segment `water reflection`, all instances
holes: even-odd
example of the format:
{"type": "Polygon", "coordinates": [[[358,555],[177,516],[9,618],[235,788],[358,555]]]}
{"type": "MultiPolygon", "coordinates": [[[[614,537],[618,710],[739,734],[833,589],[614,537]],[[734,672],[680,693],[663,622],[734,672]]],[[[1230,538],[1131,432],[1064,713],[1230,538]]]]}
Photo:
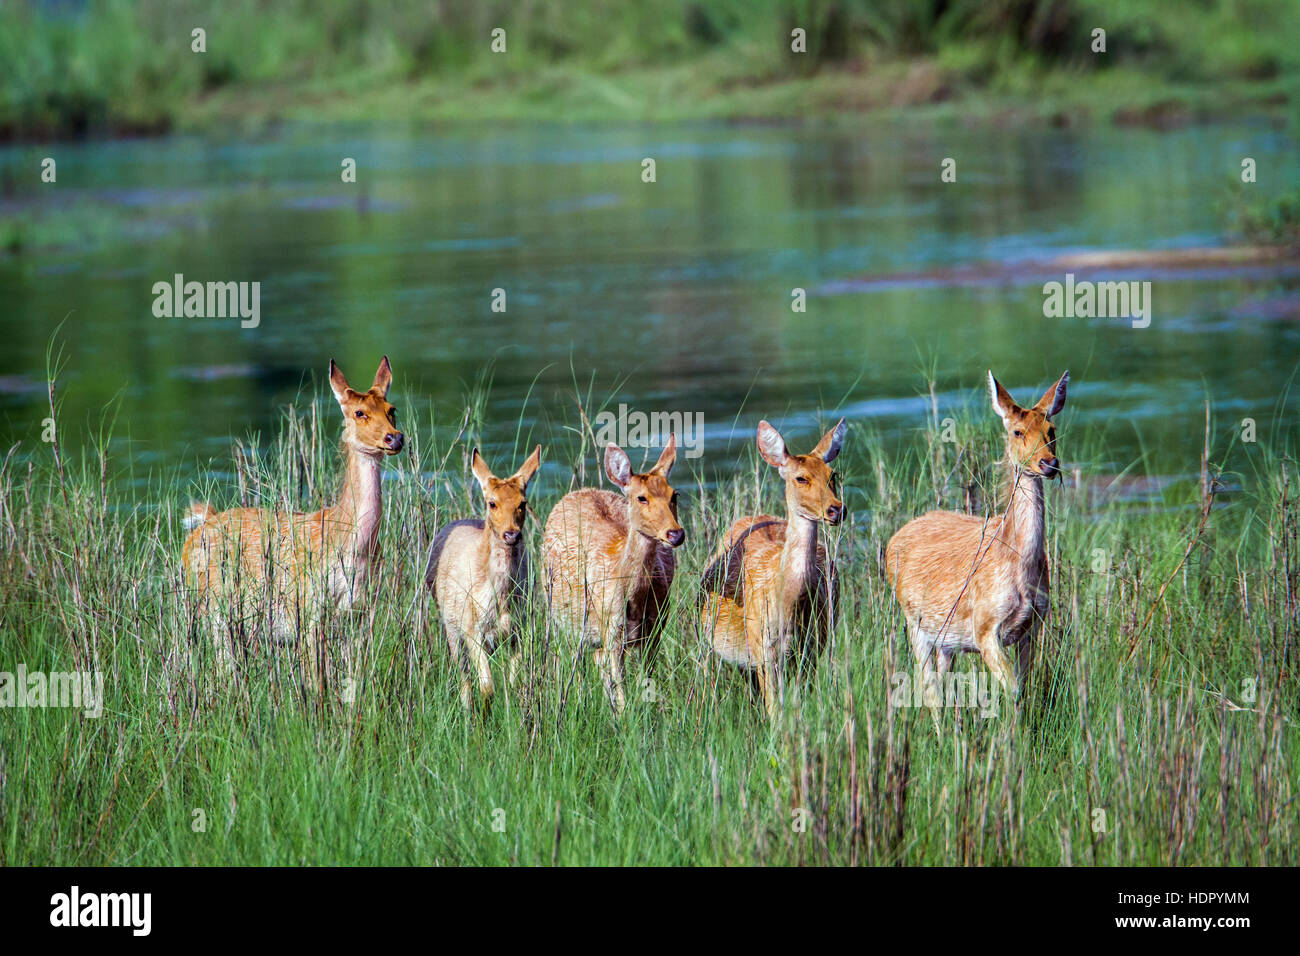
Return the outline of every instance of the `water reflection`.
{"type": "MultiPolygon", "coordinates": [[[[990,366],[1017,392],[1037,389],[1068,365],[1076,383],[1069,414],[1106,428],[1107,458],[1124,464],[1147,450],[1152,469],[1181,474],[1199,454],[1205,385],[1231,414],[1267,421],[1300,356],[1294,270],[1154,274],[1154,324],[1139,332],[1121,321],[1042,318],[1041,278],[1007,275],[969,284],[932,277],[935,269],[985,260],[1012,263],[1088,248],[1170,248],[1214,242],[1221,224],[1213,197],[1243,150],[1295,177],[1294,143],[1271,127],[1195,127],[1164,134],[1128,129],[990,129],[876,124],[862,129],[752,126],[295,129],[238,145],[190,137],[67,146],[57,200],[33,186],[4,201],[0,214],[43,224],[48,246],[0,259],[5,347],[0,358],[0,415],[7,444],[39,438],[45,349],[53,327],[65,317],[64,435],[70,439],[116,395],[136,452],[188,473],[217,466],[230,437],[273,428],[284,404],[325,392],[322,375],[331,355],[349,369],[391,355],[405,416],[438,424],[443,441],[461,424],[464,394],[487,363],[494,369],[483,440],[491,453],[509,457],[520,420],[540,438],[577,419],[573,384],[600,404],[704,413],[708,443],[704,466],[724,473],[759,417],[770,417],[796,442],[815,437],[821,413],[843,412],[901,448],[924,422],[922,368],[934,367],[944,408],[967,408],[990,366]],[[195,279],[262,282],[262,325],[253,331],[223,319],[154,319],[150,286],[179,272],[195,279]],[[359,184],[337,181],[342,156],[357,158],[359,184]],[[908,284],[858,281],[902,271],[928,275],[908,284]],[[958,182],[938,180],[943,157],[957,158],[958,182]],[[658,182],[642,183],[640,160],[656,158],[658,182]],[[795,287],[808,290],[807,313],[790,310],[795,287]],[[491,311],[493,289],[505,289],[507,311],[491,311]]],[[[27,150],[0,151],[6,171],[29,159],[27,150]]]]}

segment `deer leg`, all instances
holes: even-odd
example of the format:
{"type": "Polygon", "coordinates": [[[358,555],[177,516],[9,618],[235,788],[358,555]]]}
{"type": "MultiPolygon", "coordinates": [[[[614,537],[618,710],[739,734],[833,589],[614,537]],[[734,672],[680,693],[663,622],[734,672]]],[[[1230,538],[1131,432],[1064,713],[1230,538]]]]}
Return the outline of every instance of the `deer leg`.
{"type": "Polygon", "coordinates": [[[451,659],[453,666],[460,678],[460,697],[463,708],[468,711],[472,708],[473,700],[471,682],[468,675],[467,662],[463,657],[464,643],[463,635],[460,630],[450,619],[444,621],[444,629],[451,659]]]}
{"type": "Polygon", "coordinates": [[[778,705],[783,711],[786,706],[786,660],[780,640],[780,633],[776,627],[768,627],[765,636],[763,658],[769,671],[769,683],[771,704],[769,714],[773,713],[773,707],[778,705]]]}
{"type": "Polygon", "coordinates": [[[606,637],[602,642],[602,646],[595,653],[596,661],[601,670],[609,700],[616,716],[623,712],[625,705],[623,635],[618,632],[606,637]]]}
{"type": "Polygon", "coordinates": [[[949,704],[948,686],[945,678],[950,671],[957,651],[934,645],[931,651],[933,666],[934,685],[938,699],[935,706],[931,706],[930,711],[936,729],[936,733],[940,733],[939,718],[939,708],[949,704]]]}
{"type": "Polygon", "coordinates": [[[778,667],[776,641],[765,632],[760,639],[760,644],[758,677],[767,715],[770,721],[775,717],[779,704],[784,705],[784,693],[782,668],[778,667]]]}
{"type": "Polygon", "coordinates": [[[940,709],[944,702],[941,679],[951,665],[952,654],[940,648],[919,626],[919,621],[909,619],[908,632],[914,657],[922,679],[922,701],[928,709],[937,737],[942,738],[940,709]]]}
{"type": "Polygon", "coordinates": [[[522,654],[522,642],[517,631],[516,623],[511,611],[506,610],[499,615],[497,623],[498,643],[505,642],[509,644],[509,655],[506,678],[508,686],[513,688],[519,676],[522,654]]]}
{"type": "Polygon", "coordinates": [[[755,662],[758,681],[765,709],[769,720],[775,716],[779,691],[777,684],[778,678],[775,665],[775,642],[769,639],[768,630],[758,616],[747,612],[745,619],[746,641],[751,659],[755,662]]]}
{"type": "MultiPolygon", "coordinates": [[[[942,694],[939,680],[940,676],[939,665],[943,658],[943,652],[939,650],[931,638],[921,629],[918,621],[909,619],[907,627],[913,654],[922,677],[922,698],[925,705],[930,708],[937,724],[937,713],[933,713],[942,702],[942,694]]],[[[950,657],[941,664],[945,671],[951,661],[950,657]]]]}
{"type": "Polygon", "coordinates": [[[611,648],[609,656],[613,681],[613,702],[616,713],[621,715],[626,707],[625,686],[625,657],[623,644],[621,640],[615,648],[611,648]]]}
{"type": "Polygon", "coordinates": [[[507,671],[507,680],[508,684],[511,688],[515,687],[519,680],[522,668],[522,651],[521,642],[514,640],[511,644],[511,648],[507,671]]]}
{"type": "Polygon", "coordinates": [[[1017,643],[1016,662],[1016,673],[1017,683],[1023,692],[1028,690],[1028,684],[1031,673],[1036,650],[1033,632],[1028,630],[1017,643]]]}
{"type": "Polygon", "coordinates": [[[769,719],[774,717],[776,712],[775,686],[776,679],[773,666],[765,657],[761,662],[757,672],[760,687],[766,711],[769,719]]]}
{"type": "Polygon", "coordinates": [[[358,688],[356,672],[358,655],[362,654],[361,638],[346,626],[342,626],[338,633],[340,657],[340,671],[337,692],[347,704],[354,703],[358,688]]]}
{"type": "Polygon", "coordinates": [[[213,647],[215,668],[218,675],[223,679],[233,677],[235,673],[235,661],[233,649],[231,643],[232,636],[226,628],[219,612],[213,612],[210,616],[211,639],[213,647]]]}
{"type": "Polygon", "coordinates": [[[325,649],[319,633],[320,623],[313,618],[304,618],[301,642],[301,660],[304,685],[308,691],[317,692],[323,685],[325,677],[325,664],[323,657],[325,649]]]}
{"type": "Polygon", "coordinates": [[[786,671],[785,662],[781,660],[774,654],[770,664],[775,685],[775,691],[772,696],[779,707],[784,710],[786,706],[786,671]]]}
{"type": "Polygon", "coordinates": [[[480,631],[472,635],[467,635],[466,645],[470,659],[476,672],[479,692],[485,703],[489,703],[494,695],[495,689],[490,668],[490,659],[486,645],[489,638],[487,633],[480,631]]]}
{"type": "Polygon", "coordinates": [[[976,630],[978,648],[984,662],[1001,686],[1004,692],[1010,695],[1013,701],[1018,698],[1019,690],[1011,663],[1000,640],[998,622],[994,620],[984,621],[976,630]]]}

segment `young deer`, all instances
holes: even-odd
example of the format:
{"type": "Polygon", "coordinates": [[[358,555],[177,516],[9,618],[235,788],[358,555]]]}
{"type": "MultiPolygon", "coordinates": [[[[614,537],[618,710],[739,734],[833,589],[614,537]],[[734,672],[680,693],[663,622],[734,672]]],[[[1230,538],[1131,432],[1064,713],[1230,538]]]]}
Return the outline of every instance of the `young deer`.
{"type": "Polygon", "coordinates": [[[1030,669],[1035,634],[1049,610],[1049,571],[1045,548],[1045,512],[1043,479],[1060,476],[1060,465],[1055,452],[1056,431],[1051,419],[1065,407],[1069,374],[1067,370],[1031,409],[1020,407],[990,373],[988,379],[993,407],[1004,424],[1010,497],[1004,514],[989,518],[935,510],[909,522],[892,537],[886,550],[886,573],[905,614],[913,652],[922,674],[924,702],[933,709],[942,701],[940,682],[957,652],[978,652],[1003,689],[1015,698],[1030,669]],[[1014,676],[1004,646],[1017,646],[1017,668],[1014,676]]]}
{"type": "Polygon", "coordinates": [[[803,666],[815,662],[825,644],[832,607],[838,593],[836,568],[818,538],[819,523],[840,524],[846,511],[833,489],[834,473],[829,465],[839,454],[847,429],[842,418],[807,455],[791,455],[778,431],[766,421],[759,422],[756,439],[761,457],[785,479],[786,521],[767,514],[742,518],[732,525],[701,581],[700,622],[715,652],[729,663],[756,670],[769,718],[784,699],[785,668],[791,657],[803,666]]]}
{"type": "Polygon", "coordinates": [[[224,634],[227,618],[232,625],[254,615],[262,597],[269,598],[271,637],[289,643],[299,629],[309,666],[307,684],[320,685],[322,659],[318,633],[323,605],[330,603],[347,610],[360,595],[377,552],[378,531],[381,515],[381,459],[401,451],[405,438],[395,425],[396,408],[386,400],[393,375],[386,355],[379,365],[372,385],[365,393],[352,389],[332,359],[328,379],[345,421],[340,447],[345,457],[343,486],[336,505],[311,513],[289,513],[253,508],[238,508],[218,513],[206,504],[192,503],[184,526],[193,529],[182,546],[182,562],[197,591],[196,609],[210,620],[219,666],[233,670],[234,658],[229,635],[224,634]]]}
{"type": "Polygon", "coordinates": [[[504,480],[493,475],[476,447],[472,453],[472,470],[486,501],[485,519],[461,519],[448,524],[437,533],[430,548],[425,577],[439,611],[453,662],[461,673],[461,701],[467,710],[472,706],[471,680],[464,664],[469,663],[477,674],[479,691],[486,702],[495,694],[488,656],[502,642],[511,646],[508,680],[513,685],[521,659],[516,629],[530,589],[527,552],[521,541],[527,509],[526,488],[540,466],[541,448],[539,444],[518,471],[504,480]],[[462,660],[462,651],[467,652],[468,662],[462,660]]]}
{"type": "Polygon", "coordinates": [[[658,622],[676,569],[674,551],[686,538],[677,518],[677,494],[667,481],[677,454],[674,434],[653,468],[645,474],[632,474],[629,457],[621,448],[610,443],[605,452],[605,473],[624,495],[588,487],[569,493],[553,509],[546,522],[543,544],[551,614],[558,624],[577,640],[576,654],[591,646],[615,714],[625,708],[624,661],[626,653],[644,650],[648,660],[658,639],[658,622]]]}

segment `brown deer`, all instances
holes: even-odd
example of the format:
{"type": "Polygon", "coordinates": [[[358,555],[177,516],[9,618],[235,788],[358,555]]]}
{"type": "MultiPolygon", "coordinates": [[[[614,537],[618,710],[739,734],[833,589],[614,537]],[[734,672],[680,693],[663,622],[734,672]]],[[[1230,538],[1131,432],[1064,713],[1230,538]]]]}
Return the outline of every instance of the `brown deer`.
{"type": "Polygon", "coordinates": [[[836,567],[818,538],[820,523],[838,525],[846,515],[844,505],[833,490],[835,475],[829,465],[839,454],[847,429],[842,418],[807,455],[792,455],[778,431],[766,421],[759,422],[756,439],[760,455],[785,481],[786,520],[767,515],[740,518],[728,531],[701,581],[700,624],[714,651],[727,662],[756,671],[769,718],[784,701],[785,669],[790,660],[809,666],[819,656],[828,635],[831,610],[838,592],[836,567]]]}
{"type": "Polygon", "coordinates": [[[325,669],[320,638],[322,612],[329,603],[348,610],[360,596],[378,552],[378,534],[382,511],[380,461],[401,451],[405,438],[396,425],[396,408],[386,400],[393,375],[386,355],[378,367],[372,386],[364,392],[355,391],[332,359],[328,379],[345,421],[340,446],[344,456],[343,485],[336,504],[312,513],[292,513],[241,507],[218,513],[207,504],[193,503],[183,524],[193,529],[184,542],[181,560],[197,592],[196,609],[210,621],[219,667],[233,670],[232,634],[249,620],[262,597],[269,597],[270,637],[289,644],[298,633],[307,662],[307,684],[319,687],[325,669]]]}
{"type": "Polygon", "coordinates": [[[479,692],[486,703],[494,696],[494,686],[488,656],[501,644],[509,644],[511,651],[507,680],[513,685],[517,677],[521,653],[517,631],[530,591],[529,561],[522,537],[527,510],[526,489],[540,466],[542,449],[539,444],[518,471],[506,479],[496,478],[476,448],[472,452],[471,467],[485,500],[485,518],[457,520],[440,529],[432,543],[424,577],[437,606],[453,662],[461,674],[461,702],[467,710],[472,706],[471,681],[466,663],[476,672],[479,692]]]}
{"type": "Polygon", "coordinates": [[[673,434],[654,467],[644,474],[633,474],[627,453],[611,443],[605,452],[605,472],[623,494],[586,487],[567,494],[550,513],[545,526],[543,548],[551,616],[577,643],[575,654],[591,646],[612,707],[617,715],[625,709],[625,655],[642,651],[647,659],[652,656],[662,613],[675,571],[674,550],[686,540],[677,515],[678,495],[667,481],[676,457],[676,440],[673,434]]]}
{"type": "Polygon", "coordinates": [[[905,615],[912,649],[922,675],[924,702],[934,710],[942,701],[940,683],[958,652],[978,652],[1004,691],[1016,699],[1031,667],[1035,635],[1049,609],[1049,570],[1045,547],[1045,509],[1043,480],[1059,476],[1061,467],[1055,451],[1056,428],[1051,419],[1065,407],[1069,374],[1067,370],[1031,409],[1018,406],[991,373],[987,376],[993,406],[1004,425],[1008,482],[1006,511],[989,518],[947,511],[932,511],[908,523],[893,536],[886,549],[886,573],[905,615]],[[1014,675],[1004,647],[1017,647],[1017,667],[1014,675]]]}

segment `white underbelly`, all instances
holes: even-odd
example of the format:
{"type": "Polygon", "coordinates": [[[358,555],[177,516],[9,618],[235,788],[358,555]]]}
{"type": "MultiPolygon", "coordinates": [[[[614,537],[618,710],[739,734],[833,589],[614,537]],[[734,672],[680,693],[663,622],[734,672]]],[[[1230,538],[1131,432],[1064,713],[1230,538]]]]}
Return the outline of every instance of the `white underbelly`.
{"type": "MultiPolygon", "coordinates": [[[[978,653],[980,649],[973,633],[969,631],[955,630],[948,628],[941,636],[937,636],[933,633],[922,629],[918,632],[922,641],[927,645],[951,653],[965,652],[978,653]]],[[[1018,634],[1008,631],[1001,637],[1001,645],[1008,647],[1015,645],[1018,640],[1018,634]]]]}
{"type": "Polygon", "coordinates": [[[758,664],[749,652],[747,646],[743,642],[738,646],[732,645],[722,642],[717,642],[714,646],[715,651],[722,660],[732,665],[747,669],[754,669],[758,664]]]}
{"type": "Polygon", "coordinates": [[[948,652],[978,652],[979,648],[973,634],[947,630],[940,637],[921,630],[922,639],[929,645],[948,652]]]}

